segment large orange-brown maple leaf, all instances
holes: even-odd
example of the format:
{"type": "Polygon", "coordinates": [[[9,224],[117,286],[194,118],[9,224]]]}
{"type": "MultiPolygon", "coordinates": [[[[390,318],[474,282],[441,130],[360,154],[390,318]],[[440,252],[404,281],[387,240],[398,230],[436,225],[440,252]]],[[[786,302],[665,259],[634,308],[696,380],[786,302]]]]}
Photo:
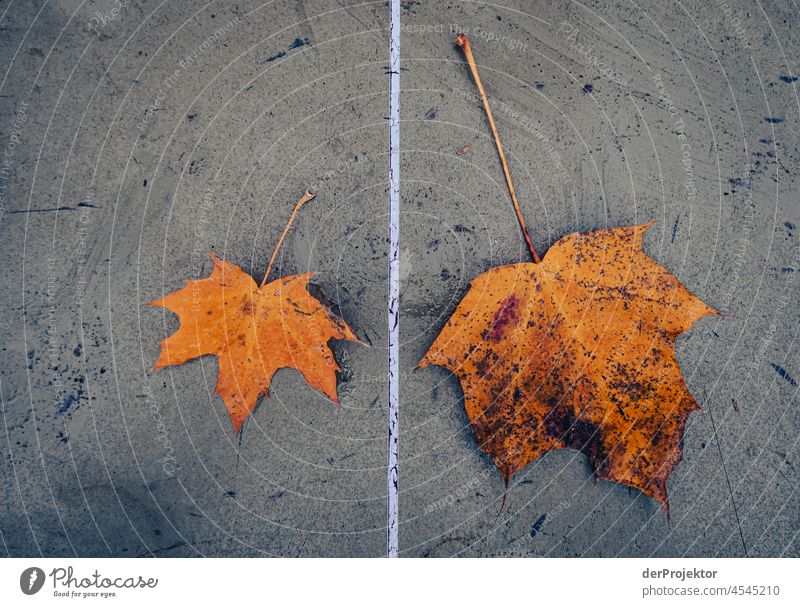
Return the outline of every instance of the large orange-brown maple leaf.
{"type": "Polygon", "coordinates": [[[644,253],[641,242],[648,224],[568,235],[555,244],[540,263],[520,263],[494,268],[472,280],[469,291],[418,366],[442,365],[459,377],[464,394],[466,411],[481,449],[491,457],[507,483],[514,473],[554,448],[575,448],[585,453],[598,478],[626,484],[654,497],[668,509],[667,479],[682,457],[681,440],[688,415],[699,407],[685,385],[674,351],[675,339],[703,316],[718,313],[687,290],[672,274],[644,253]]]}
{"type": "MultiPolygon", "coordinates": [[[[308,384],[337,404],[336,373],[339,369],[328,343],[332,339],[359,341],[349,326],[309,293],[307,288],[313,272],[284,277],[260,286],[239,267],[212,256],[214,267],[211,275],[204,279],[188,281],[185,287],[147,305],[163,307],[180,316],[180,328],[161,342],[161,352],[153,370],[182,363],[204,355],[213,355],[219,358],[219,375],[216,390],[222,397],[237,433],[254,408],[259,397],[268,394],[273,375],[279,368],[294,368],[302,374],[308,384]]],[[[292,219],[304,202],[314,197],[307,192],[295,208],[292,219]]],[[[263,282],[265,282],[275,258],[274,253],[263,282]]],[[[289,228],[288,223],[278,247],[289,228]]]]}

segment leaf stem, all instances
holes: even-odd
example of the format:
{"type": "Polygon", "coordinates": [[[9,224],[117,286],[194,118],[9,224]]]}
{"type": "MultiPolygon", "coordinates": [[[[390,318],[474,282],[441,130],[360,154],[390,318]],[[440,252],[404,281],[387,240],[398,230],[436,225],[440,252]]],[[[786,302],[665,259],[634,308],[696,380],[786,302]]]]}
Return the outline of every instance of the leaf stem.
{"type": "Polygon", "coordinates": [[[266,270],[264,277],[261,282],[260,287],[264,287],[270,274],[273,265],[283,241],[289,230],[294,220],[297,213],[304,204],[314,198],[316,194],[311,194],[307,189],[297,203],[285,227],[273,252],[266,270]]]}
{"type": "Polygon", "coordinates": [[[464,33],[460,33],[455,39],[454,43],[462,49],[481,98],[490,125],[505,178],[512,201],[518,222],[523,233],[524,238],[535,263],[540,263],[540,258],[536,252],[523,217],[507,164],[497,128],[494,119],[477,67],[468,38],[464,33]]]}

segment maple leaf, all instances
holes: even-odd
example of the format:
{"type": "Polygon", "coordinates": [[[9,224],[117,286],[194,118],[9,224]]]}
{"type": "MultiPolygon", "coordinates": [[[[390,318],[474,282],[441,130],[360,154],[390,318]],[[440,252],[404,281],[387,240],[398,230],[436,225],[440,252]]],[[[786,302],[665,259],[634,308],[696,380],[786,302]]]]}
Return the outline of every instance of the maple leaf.
{"type": "Polygon", "coordinates": [[[449,368],[461,381],[467,414],[481,449],[492,458],[506,482],[516,472],[552,449],[571,448],[583,451],[598,477],[632,486],[668,505],[666,480],[681,459],[681,440],[688,415],[699,408],[684,383],[674,350],[675,339],[701,317],[716,313],[642,251],[642,235],[650,224],[567,235],[550,248],[541,263],[520,263],[494,268],[472,280],[469,291],[418,366],[434,364],[449,368]]]}
{"type": "Polygon", "coordinates": [[[211,255],[215,267],[208,278],[187,281],[185,287],[146,305],[164,307],[180,317],[180,328],[161,342],[161,351],[153,370],[182,363],[204,355],[213,355],[219,358],[219,373],[216,391],[221,396],[237,433],[254,408],[259,397],[268,396],[271,380],[277,370],[284,367],[297,369],[309,384],[337,404],[336,373],[339,369],[328,343],[332,339],[359,341],[348,325],[308,292],[307,287],[314,273],[297,274],[266,282],[278,251],[297,211],[315,196],[306,192],[297,204],[275,249],[260,286],[239,267],[211,255]]]}
{"type": "MultiPolygon", "coordinates": [[[[699,408],[685,384],[674,351],[675,339],[703,316],[719,313],[688,291],[673,275],[643,252],[643,234],[652,223],[564,236],[539,261],[519,212],[517,216],[535,262],[495,267],[471,281],[470,289],[417,367],[436,364],[450,369],[460,380],[468,417],[481,449],[491,457],[507,484],[513,474],[552,449],[571,448],[584,452],[597,477],[629,485],[658,500],[668,512],[667,479],[682,457],[682,435],[688,415],[699,408]]],[[[519,209],[500,143],[476,68],[472,72],[484,101],[515,209],[519,209]]],[[[457,40],[473,69],[475,64],[467,40],[461,36],[457,40]]]]}

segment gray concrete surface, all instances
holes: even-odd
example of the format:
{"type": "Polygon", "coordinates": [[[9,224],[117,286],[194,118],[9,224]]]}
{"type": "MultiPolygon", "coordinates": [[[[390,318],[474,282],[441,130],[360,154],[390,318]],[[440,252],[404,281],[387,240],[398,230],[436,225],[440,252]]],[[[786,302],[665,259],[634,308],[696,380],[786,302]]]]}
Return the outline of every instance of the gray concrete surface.
{"type": "MultiPolygon", "coordinates": [[[[799,556],[798,298],[800,248],[796,7],[778,2],[545,4],[517,0],[498,4],[403,2],[402,263],[401,553],[405,556],[799,556]],[[584,457],[572,451],[553,452],[515,476],[502,511],[503,482],[470,433],[458,383],[444,368],[411,372],[475,276],[495,265],[526,259],[484,115],[452,37],[467,28],[500,129],[525,214],[540,252],[569,232],[656,219],[645,248],[700,297],[730,315],[701,321],[679,341],[678,354],[687,384],[706,411],[689,418],[683,462],[670,479],[671,520],[652,501],[620,485],[593,481],[584,457]]],[[[0,554],[61,556],[381,556],[385,550],[385,404],[386,8],[384,2],[157,3],[86,2],[0,3],[0,100],[2,284],[0,326],[2,412],[0,554]],[[150,374],[160,339],[178,327],[176,317],[142,305],[210,271],[210,250],[260,276],[294,202],[306,187],[317,191],[283,246],[279,274],[317,270],[317,286],[368,345],[339,344],[341,409],[336,409],[292,371],[283,370],[237,440],[219,398],[213,395],[217,363],[209,357],[150,374]]]]}

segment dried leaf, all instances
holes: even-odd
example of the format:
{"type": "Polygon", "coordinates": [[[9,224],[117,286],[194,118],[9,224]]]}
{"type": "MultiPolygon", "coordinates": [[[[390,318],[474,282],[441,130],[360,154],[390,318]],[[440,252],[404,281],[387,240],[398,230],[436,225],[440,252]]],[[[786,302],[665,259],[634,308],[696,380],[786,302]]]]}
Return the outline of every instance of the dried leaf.
{"type": "Polygon", "coordinates": [[[718,313],[683,287],[676,278],[642,251],[643,232],[652,224],[567,235],[554,245],[540,263],[519,263],[495,268],[472,280],[469,291],[418,366],[434,364],[449,368],[461,381],[467,414],[481,449],[490,456],[506,481],[518,470],[553,449],[568,448],[582,450],[599,478],[623,483],[657,499],[668,509],[667,479],[682,457],[681,439],[688,415],[699,407],[685,385],[674,351],[675,339],[702,316],[718,313]]]}
{"type": "MultiPolygon", "coordinates": [[[[185,287],[147,305],[164,307],[180,317],[180,329],[161,342],[161,352],[153,370],[182,363],[204,355],[213,355],[219,358],[219,373],[216,391],[222,398],[237,432],[254,408],[259,397],[268,394],[273,375],[280,368],[293,368],[300,372],[308,384],[338,404],[336,388],[336,373],[339,369],[327,341],[333,339],[359,340],[346,323],[335,315],[310,294],[307,288],[313,272],[285,277],[260,286],[239,267],[212,256],[214,267],[210,277],[187,281],[185,287]]],[[[292,213],[292,219],[303,203],[314,197],[307,193],[292,213]]],[[[276,252],[291,223],[291,218],[276,248],[276,252]]],[[[275,257],[274,253],[264,280],[265,282],[275,257]]]]}

